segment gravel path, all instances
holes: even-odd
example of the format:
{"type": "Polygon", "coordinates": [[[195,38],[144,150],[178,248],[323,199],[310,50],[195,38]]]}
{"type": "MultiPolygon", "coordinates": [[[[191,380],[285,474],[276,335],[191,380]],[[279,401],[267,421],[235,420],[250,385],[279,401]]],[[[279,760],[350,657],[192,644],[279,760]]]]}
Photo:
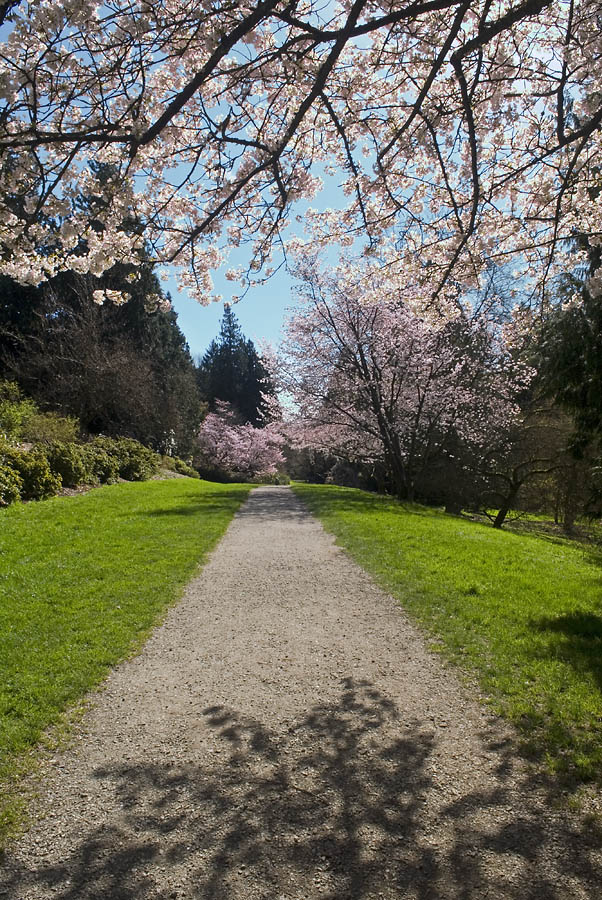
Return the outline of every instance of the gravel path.
{"type": "Polygon", "coordinates": [[[116,668],[95,700],[73,747],[52,762],[42,790],[39,821],[4,860],[0,894],[12,898],[62,898],[72,900],[189,900],[376,900],[468,898],[597,898],[601,889],[602,856],[584,829],[552,805],[553,796],[515,758],[512,735],[467,696],[451,671],[432,655],[397,605],[340,551],[287,487],[256,488],[205,567],[138,657],[116,668]]]}

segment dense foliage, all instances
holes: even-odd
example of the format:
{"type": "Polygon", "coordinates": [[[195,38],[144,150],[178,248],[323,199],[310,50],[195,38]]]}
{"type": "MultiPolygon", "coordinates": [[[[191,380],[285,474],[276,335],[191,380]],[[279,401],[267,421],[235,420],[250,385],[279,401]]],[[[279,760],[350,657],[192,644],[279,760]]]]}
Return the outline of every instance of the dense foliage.
{"type": "Polygon", "coordinates": [[[69,272],[39,287],[24,287],[5,277],[0,278],[0,377],[17,382],[41,407],[76,417],[84,430],[93,434],[127,435],[162,451],[168,448],[183,455],[190,452],[201,415],[201,404],[193,363],[175,315],[162,296],[157,279],[148,263],[141,266],[117,269],[105,276],[106,284],[127,284],[131,296],[128,304],[97,303],[98,280],[69,272]]]}
{"type": "Polygon", "coordinates": [[[602,438],[602,278],[595,275],[601,261],[601,249],[584,235],[574,242],[587,252],[588,266],[575,267],[559,283],[556,294],[556,301],[549,309],[535,341],[535,352],[547,387],[560,403],[574,415],[575,423],[574,447],[576,452],[582,452],[591,441],[598,443],[602,438]]]}
{"type": "Polygon", "coordinates": [[[0,506],[7,506],[19,500],[39,500],[54,496],[62,489],[111,483],[121,479],[128,481],[145,481],[154,476],[161,466],[179,474],[198,478],[198,472],[183,460],[173,456],[162,456],[130,437],[82,436],[76,420],[59,416],[55,413],[41,413],[33,400],[24,396],[15,383],[0,381],[0,506]]]}

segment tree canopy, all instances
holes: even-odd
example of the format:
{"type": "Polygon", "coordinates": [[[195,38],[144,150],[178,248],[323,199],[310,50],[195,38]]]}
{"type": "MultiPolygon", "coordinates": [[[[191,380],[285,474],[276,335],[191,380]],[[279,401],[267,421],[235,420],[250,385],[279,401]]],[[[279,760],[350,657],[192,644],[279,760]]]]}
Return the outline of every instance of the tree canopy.
{"type": "Polygon", "coordinates": [[[456,297],[477,285],[486,265],[516,259],[529,289],[543,291],[562,262],[563,243],[578,229],[602,241],[599,201],[602,109],[602,33],[599,0],[421,0],[400,4],[384,0],[262,0],[258,2],[159,0],[14,0],[0,4],[7,33],[0,59],[0,153],[0,268],[8,275],[33,285],[65,268],[99,275],[119,261],[132,262],[143,235],[157,260],[182,266],[182,282],[204,301],[212,294],[211,270],[222,263],[226,246],[248,245],[247,264],[231,276],[245,284],[270,268],[273,249],[280,247],[297,200],[313,200],[324,174],[339,176],[347,202],[341,209],[305,213],[312,240],[350,242],[358,238],[387,265],[400,265],[418,295],[456,297]],[[92,160],[113,170],[92,208],[81,208],[76,198],[93,194],[92,160]],[[121,224],[126,211],[133,210],[138,229],[126,233],[121,224]]]}

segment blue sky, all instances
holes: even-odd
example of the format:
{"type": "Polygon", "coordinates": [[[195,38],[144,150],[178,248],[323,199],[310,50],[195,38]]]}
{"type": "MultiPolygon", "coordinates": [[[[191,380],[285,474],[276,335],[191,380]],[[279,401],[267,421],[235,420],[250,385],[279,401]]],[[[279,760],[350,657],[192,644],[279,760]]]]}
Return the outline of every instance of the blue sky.
{"type": "MultiPolygon", "coordinates": [[[[267,340],[276,345],[279,341],[286,310],[294,304],[293,281],[283,267],[263,286],[250,289],[246,296],[234,306],[234,311],[245,337],[249,338],[258,346],[262,340],[267,340]]],[[[175,279],[171,279],[163,285],[171,295],[173,307],[178,315],[178,324],[186,337],[193,359],[202,355],[211,341],[218,333],[223,310],[223,303],[213,303],[205,308],[182,292],[178,292],[175,279]]],[[[218,275],[214,277],[216,289],[226,299],[241,289],[236,283],[228,282],[218,275]]]]}
{"type": "MultiPolygon", "coordinates": [[[[293,291],[295,283],[283,265],[264,285],[250,289],[242,300],[234,306],[234,311],[245,336],[258,345],[263,339],[275,345],[279,342],[283,324],[296,299],[293,291]]],[[[175,277],[162,285],[171,295],[173,307],[178,315],[178,324],[185,335],[193,358],[202,355],[218,332],[224,303],[213,303],[204,308],[184,293],[178,292],[175,277]]],[[[318,167],[324,186],[317,196],[310,202],[304,201],[296,205],[293,213],[301,215],[310,207],[320,210],[345,207],[348,202],[340,187],[341,176],[327,175],[318,167]]],[[[228,301],[232,294],[240,294],[241,286],[237,283],[228,281],[219,273],[213,273],[215,292],[228,301]]],[[[225,269],[244,264],[245,259],[243,251],[235,253],[225,269]]],[[[304,231],[301,223],[290,228],[285,236],[304,231]]],[[[326,254],[325,259],[334,263],[338,254],[334,251],[326,254]]]]}

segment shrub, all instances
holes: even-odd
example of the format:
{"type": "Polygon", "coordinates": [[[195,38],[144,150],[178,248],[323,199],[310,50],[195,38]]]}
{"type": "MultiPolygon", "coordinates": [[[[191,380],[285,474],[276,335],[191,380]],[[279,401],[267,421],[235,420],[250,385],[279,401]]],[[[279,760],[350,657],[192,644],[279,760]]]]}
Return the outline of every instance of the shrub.
{"type": "Polygon", "coordinates": [[[26,419],[21,429],[21,439],[35,443],[50,443],[57,442],[70,443],[76,441],[79,433],[79,421],[73,417],[62,416],[54,412],[43,413],[35,412],[26,419]]]}
{"type": "Polygon", "coordinates": [[[56,495],[61,488],[62,484],[61,477],[51,471],[47,457],[41,448],[36,448],[31,451],[23,451],[10,446],[7,442],[2,442],[0,449],[0,465],[11,468],[20,478],[22,483],[21,492],[21,498],[25,500],[38,500],[56,495]]]}
{"type": "Polygon", "coordinates": [[[184,461],[176,457],[177,458],[173,458],[174,466],[174,470],[178,473],[189,477],[196,478],[200,478],[199,472],[187,463],[184,461]]]}
{"type": "Polygon", "coordinates": [[[34,400],[24,398],[17,384],[13,382],[3,381],[0,385],[0,431],[6,439],[15,441],[21,438],[22,425],[38,411],[34,400]]]}
{"type": "Polygon", "coordinates": [[[64,487],[74,487],[93,479],[92,474],[87,469],[82,447],[72,442],[66,443],[56,441],[46,448],[46,454],[51,470],[60,476],[64,487]]]}
{"type": "Polygon", "coordinates": [[[23,481],[22,498],[28,500],[39,500],[54,496],[59,492],[62,486],[61,476],[51,471],[47,458],[41,450],[36,449],[22,454],[23,461],[19,473],[23,481]]]}
{"type": "Polygon", "coordinates": [[[90,483],[112,483],[118,480],[119,474],[119,466],[116,456],[113,456],[100,446],[90,443],[82,446],[81,448],[87,470],[89,474],[90,483]]]}
{"type": "Polygon", "coordinates": [[[176,470],[176,457],[165,455],[167,454],[162,454],[160,464],[162,469],[175,472],[176,470]]]}
{"type": "Polygon", "coordinates": [[[122,478],[133,481],[141,481],[149,479],[157,471],[159,463],[159,456],[153,451],[132,439],[123,438],[118,441],[121,458],[119,473],[122,478]]]}
{"type": "Polygon", "coordinates": [[[151,450],[133,439],[125,438],[114,439],[102,437],[94,439],[92,446],[102,449],[117,462],[120,477],[132,481],[140,481],[147,480],[157,471],[159,463],[159,456],[151,450]]]}
{"type": "Polygon", "coordinates": [[[0,506],[6,506],[19,500],[21,496],[21,491],[23,484],[21,477],[12,467],[4,464],[0,464],[0,506]]]}

